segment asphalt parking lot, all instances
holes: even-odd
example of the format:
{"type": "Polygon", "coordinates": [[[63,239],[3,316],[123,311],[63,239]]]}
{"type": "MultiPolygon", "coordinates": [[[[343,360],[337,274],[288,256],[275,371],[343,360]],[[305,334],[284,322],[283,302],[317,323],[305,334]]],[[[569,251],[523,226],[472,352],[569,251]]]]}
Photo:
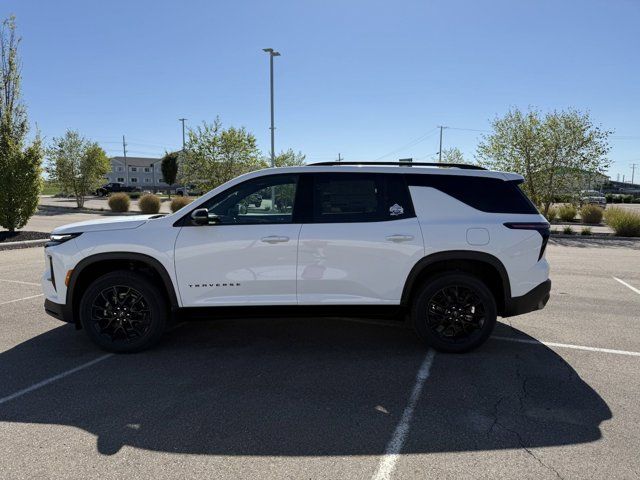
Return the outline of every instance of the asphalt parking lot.
{"type": "Polygon", "coordinates": [[[501,321],[493,337],[480,350],[462,356],[427,352],[410,331],[399,326],[341,320],[226,320],[183,324],[167,334],[159,347],[141,354],[118,356],[98,351],[82,334],[44,314],[38,281],[44,264],[41,247],[0,253],[0,479],[69,478],[257,478],[261,479],[548,478],[640,478],[640,242],[587,239],[557,239],[547,248],[554,282],[551,301],[545,310],[501,321]]]}

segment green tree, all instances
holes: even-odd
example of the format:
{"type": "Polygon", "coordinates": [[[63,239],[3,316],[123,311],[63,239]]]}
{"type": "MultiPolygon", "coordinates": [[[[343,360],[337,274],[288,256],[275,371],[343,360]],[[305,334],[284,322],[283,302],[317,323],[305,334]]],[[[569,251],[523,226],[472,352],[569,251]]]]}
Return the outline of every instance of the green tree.
{"type": "MultiPolygon", "coordinates": [[[[306,156],[301,152],[296,153],[291,149],[286,150],[288,151],[283,151],[276,155],[274,161],[276,167],[303,166],[305,163],[306,156]]],[[[270,158],[265,160],[265,167],[270,165],[270,158]]]]}
{"type": "MultiPolygon", "coordinates": [[[[178,168],[180,152],[169,152],[171,153],[166,153],[162,160],[161,165],[161,170],[163,177],[163,181],[169,185],[170,187],[175,184],[178,172],[178,168]]],[[[169,188],[169,198],[171,198],[171,189],[169,188]]]]}
{"type": "Polygon", "coordinates": [[[105,152],[99,145],[84,138],[76,131],[68,130],[63,137],[53,138],[51,146],[47,150],[48,163],[47,171],[51,179],[58,182],[63,191],[71,192],[75,197],[78,208],[82,208],[84,204],[86,195],[99,186],[105,176],[111,169],[111,164],[105,152]]]}
{"type": "Polygon", "coordinates": [[[15,18],[11,17],[2,22],[0,29],[0,225],[10,231],[22,228],[36,211],[39,195],[42,187],[41,168],[43,155],[42,144],[38,134],[31,144],[27,145],[25,140],[28,130],[26,108],[21,99],[21,66],[18,54],[19,39],[16,34],[15,18]]]}
{"type": "Polygon", "coordinates": [[[608,137],[612,132],[595,125],[588,114],[574,109],[563,111],[553,111],[544,115],[533,109],[523,112],[516,108],[511,110],[503,117],[496,118],[493,123],[493,133],[484,136],[477,150],[477,157],[481,164],[493,169],[514,172],[523,175],[526,180],[522,187],[534,203],[542,205],[545,216],[554,198],[561,194],[575,194],[583,177],[603,172],[610,166],[610,161],[607,157],[609,150],[608,137]]]}
{"type": "Polygon", "coordinates": [[[456,147],[451,148],[447,148],[442,150],[442,163],[467,163],[464,158],[463,153],[456,147]]]}
{"type": "Polygon", "coordinates": [[[182,160],[179,164],[179,178],[181,183],[198,185],[206,190],[211,189],[242,174],[264,167],[264,163],[254,135],[246,131],[245,127],[239,128],[230,127],[224,130],[218,117],[214,122],[210,124],[205,122],[194,129],[189,129],[185,153],[182,160]]]}

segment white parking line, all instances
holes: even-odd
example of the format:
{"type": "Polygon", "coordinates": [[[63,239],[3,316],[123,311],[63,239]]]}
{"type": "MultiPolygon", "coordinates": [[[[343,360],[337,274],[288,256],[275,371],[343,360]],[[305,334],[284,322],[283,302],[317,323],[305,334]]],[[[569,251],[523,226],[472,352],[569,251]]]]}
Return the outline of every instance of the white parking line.
{"type": "Polygon", "coordinates": [[[612,276],[612,278],[633,291],[638,294],[640,294],[640,290],[636,288],[622,280],[614,276],[612,276]]]}
{"type": "Polygon", "coordinates": [[[10,401],[19,397],[70,375],[102,361],[114,355],[113,353],[108,353],[74,368],[44,380],[0,399],[0,405],[10,401]]]}
{"type": "Polygon", "coordinates": [[[38,286],[42,285],[39,283],[29,282],[13,280],[0,279],[0,282],[4,282],[20,284],[29,285],[38,286]]]}
{"type": "Polygon", "coordinates": [[[576,345],[542,341],[530,339],[525,339],[497,336],[492,336],[491,339],[537,345],[543,345],[547,346],[580,350],[595,352],[632,356],[640,356],[640,352],[628,351],[593,347],[576,345]]]}
{"type": "Polygon", "coordinates": [[[387,445],[383,456],[373,477],[373,480],[389,480],[394,470],[409,430],[411,421],[425,382],[429,376],[435,353],[433,350],[430,350],[423,362],[416,376],[416,381],[410,397],[391,439],[387,445]]]}
{"type": "Polygon", "coordinates": [[[37,294],[39,295],[34,295],[17,299],[7,301],[3,302],[0,302],[0,306],[17,302],[21,301],[35,298],[44,296],[42,295],[44,294],[37,294]]]}

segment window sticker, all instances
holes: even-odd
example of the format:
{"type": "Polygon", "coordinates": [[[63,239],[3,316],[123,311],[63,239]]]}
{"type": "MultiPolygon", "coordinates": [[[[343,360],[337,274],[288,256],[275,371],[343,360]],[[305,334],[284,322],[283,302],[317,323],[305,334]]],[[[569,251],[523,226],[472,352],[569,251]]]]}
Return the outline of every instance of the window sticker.
{"type": "Polygon", "coordinates": [[[402,207],[396,203],[389,208],[390,215],[393,216],[398,216],[403,214],[405,212],[404,211],[403,207],[402,207]]]}

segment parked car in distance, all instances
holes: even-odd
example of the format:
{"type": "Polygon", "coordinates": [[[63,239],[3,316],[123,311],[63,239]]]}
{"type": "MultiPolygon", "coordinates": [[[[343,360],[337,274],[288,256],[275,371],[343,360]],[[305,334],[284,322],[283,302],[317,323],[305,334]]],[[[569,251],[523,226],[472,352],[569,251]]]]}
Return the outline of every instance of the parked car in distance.
{"type": "Polygon", "coordinates": [[[607,203],[606,198],[603,193],[593,190],[584,190],[580,192],[580,205],[591,204],[600,206],[605,209],[607,203]]]}
{"type": "Polygon", "coordinates": [[[155,345],[171,322],[180,318],[228,318],[232,316],[335,316],[407,318],[426,346],[447,352],[464,352],[480,346],[491,334],[498,316],[508,317],[543,308],[549,299],[551,284],[545,250],[550,233],[549,224],[519,187],[523,176],[457,164],[379,164],[342,162],[254,171],[229,181],[172,214],[117,217],[77,223],[56,228],[45,248],[45,269],[42,279],[46,313],[82,328],[99,347],[114,352],[135,352],[155,345]]]}
{"type": "Polygon", "coordinates": [[[193,184],[179,187],[176,188],[176,195],[181,196],[200,196],[207,192],[203,188],[193,184]]]}
{"type": "Polygon", "coordinates": [[[117,182],[113,182],[104,185],[100,187],[96,190],[96,195],[100,197],[110,195],[111,193],[122,192],[141,192],[141,189],[139,187],[127,186],[117,182]]]}

